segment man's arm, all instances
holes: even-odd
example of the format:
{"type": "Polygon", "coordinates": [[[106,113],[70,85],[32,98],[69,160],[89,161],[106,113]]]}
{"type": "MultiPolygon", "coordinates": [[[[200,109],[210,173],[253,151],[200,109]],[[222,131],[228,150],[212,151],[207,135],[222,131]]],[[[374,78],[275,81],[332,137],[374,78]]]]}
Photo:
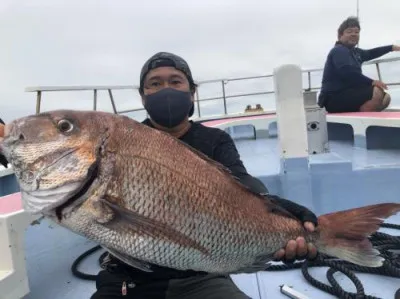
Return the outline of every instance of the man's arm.
{"type": "Polygon", "coordinates": [[[378,47],[366,50],[364,49],[358,49],[361,55],[362,61],[368,61],[373,59],[378,58],[394,50],[394,46],[392,45],[388,45],[386,46],[378,47]]]}
{"type": "Polygon", "coordinates": [[[344,80],[355,85],[372,85],[373,80],[364,75],[360,71],[356,66],[351,64],[351,54],[350,50],[344,47],[336,47],[332,53],[332,62],[336,69],[340,77],[344,80]]]}
{"type": "Polygon", "coordinates": [[[220,163],[229,168],[233,175],[238,178],[241,182],[254,192],[261,194],[266,194],[269,192],[265,185],[258,179],[250,175],[247,171],[242,161],[235,145],[232,139],[228,133],[222,131],[218,139],[214,145],[213,159],[220,163]]]}

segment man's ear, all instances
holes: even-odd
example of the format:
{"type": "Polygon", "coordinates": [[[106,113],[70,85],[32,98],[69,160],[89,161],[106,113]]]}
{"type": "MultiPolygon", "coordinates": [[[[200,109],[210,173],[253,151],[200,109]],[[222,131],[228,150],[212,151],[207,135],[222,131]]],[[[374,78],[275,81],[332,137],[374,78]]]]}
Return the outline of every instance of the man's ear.
{"type": "Polygon", "coordinates": [[[190,91],[193,98],[194,97],[197,91],[197,87],[198,89],[197,85],[194,85],[190,87],[190,91]]]}
{"type": "Polygon", "coordinates": [[[143,92],[139,90],[139,94],[141,98],[142,104],[144,107],[145,103],[145,97],[143,92]]]}
{"type": "Polygon", "coordinates": [[[338,33],[338,41],[341,41],[341,37],[344,35],[344,31],[343,33],[338,33]]]}

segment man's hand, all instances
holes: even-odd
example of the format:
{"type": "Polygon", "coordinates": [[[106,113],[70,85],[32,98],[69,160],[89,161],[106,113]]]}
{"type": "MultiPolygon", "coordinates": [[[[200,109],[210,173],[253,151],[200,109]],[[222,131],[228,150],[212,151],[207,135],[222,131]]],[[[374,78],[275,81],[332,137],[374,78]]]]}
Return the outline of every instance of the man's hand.
{"type": "Polygon", "coordinates": [[[393,44],[393,49],[392,47],[393,51],[400,51],[400,46],[394,45],[393,44]]]}
{"type": "MultiPolygon", "coordinates": [[[[286,247],[279,250],[274,256],[277,261],[281,260],[281,261],[289,263],[297,259],[308,259],[313,260],[317,255],[317,251],[315,246],[311,244],[306,244],[304,237],[299,237],[295,240],[291,240],[287,243],[286,247]]],[[[317,216],[305,207],[293,202],[275,195],[265,194],[268,199],[286,210],[302,222],[306,230],[310,232],[313,232],[318,224],[318,220],[317,216]]]]}
{"type": "MultiPolygon", "coordinates": [[[[314,245],[310,243],[306,244],[304,237],[299,237],[295,240],[291,240],[287,243],[286,248],[282,249],[275,253],[274,257],[276,261],[281,261],[290,263],[297,259],[308,259],[313,260],[317,255],[317,251],[314,245]]],[[[313,223],[308,221],[303,224],[307,231],[312,232],[314,231],[315,227],[313,223]]]]}
{"type": "Polygon", "coordinates": [[[388,89],[386,84],[381,81],[378,80],[374,80],[372,83],[372,85],[380,88],[384,90],[387,90],[388,89]]]}

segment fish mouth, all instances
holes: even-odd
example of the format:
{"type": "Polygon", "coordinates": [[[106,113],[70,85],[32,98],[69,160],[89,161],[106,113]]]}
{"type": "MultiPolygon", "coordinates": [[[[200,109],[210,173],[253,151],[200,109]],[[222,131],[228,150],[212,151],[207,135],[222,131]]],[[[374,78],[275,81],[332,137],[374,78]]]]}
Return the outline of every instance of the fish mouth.
{"type": "Polygon", "coordinates": [[[89,167],[88,171],[87,180],[83,184],[80,189],[70,197],[62,204],[58,206],[54,209],[56,216],[57,217],[60,222],[62,218],[62,213],[65,208],[71,205],[85,195],[93,184],[94,182],[97,178],[99,174],[99,164],[97,160],[89,167]]]}

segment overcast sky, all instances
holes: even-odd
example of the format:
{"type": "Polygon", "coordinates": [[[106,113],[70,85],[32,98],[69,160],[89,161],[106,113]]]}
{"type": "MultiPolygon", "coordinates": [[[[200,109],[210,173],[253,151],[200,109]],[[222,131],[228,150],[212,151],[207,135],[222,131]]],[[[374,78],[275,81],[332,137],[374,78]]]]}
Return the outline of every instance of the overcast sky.
{"type": "MultiPolygon", "coordinates": [[[[35,94],[24,92],[25,87],[41,85],[138,85],[140,68],[146,59],[158,51],[170,51],[180,55],[188,61],[196,80],[202,80],[240,76],[271,74],[274,67],[287,63],[296,63],[305,68],[322,67],[327,53],[335,41],[337,27],[344,18],[356,14],[356,1],[346,0],[281,0],[277,1],[263,0],[212,0],[193,1],[183,0],[161,1],[135,1],[111,0],[107,1],[41,0],[0,0],[0,117],[6,121],[35,112],[35,94]]],[[[361,47],[365,48],[395,43],[400,45],[400,0],[360,0],[360,14],[362,30],[361,47]]],[[[43,95],[43,110],[62,108],[91,109],[91,93],[64,93],[47,93],[43,95]]],[[[119,109],[141,107],[136,92],[126,91],[115,95],[119,109]]],[[[100,109],[109,110],[111,106],[105,101],[107,93],[101,93],[100,109]]],[[[390,71],[392,81],[396,73],[393,67],[390,71]]],[[[384,57],[397,57],[400,53],[392,53],[384,57]]],[[[396,80],[400,81],[400,75],[398,71],[396,80]]]]}

